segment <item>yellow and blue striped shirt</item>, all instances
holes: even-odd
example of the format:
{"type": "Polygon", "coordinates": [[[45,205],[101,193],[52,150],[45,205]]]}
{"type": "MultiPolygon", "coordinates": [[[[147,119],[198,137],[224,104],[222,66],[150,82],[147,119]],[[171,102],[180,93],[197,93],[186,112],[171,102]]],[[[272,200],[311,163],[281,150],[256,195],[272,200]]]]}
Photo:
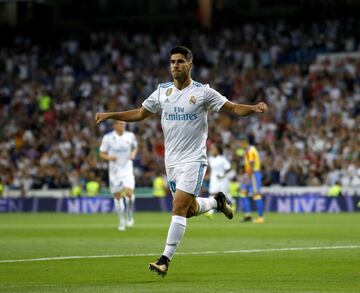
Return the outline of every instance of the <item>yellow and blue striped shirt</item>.
{"type": "Polygon", "coordinates": [[[260,171],[261,167],[260,157],[258,152],[256,148],[254,146],[250,146],[245,149],[245,156],[244,164],[245,172],[247,173],[260,171]],[[253,169],[252,167],[253,165],[253,169]]]}

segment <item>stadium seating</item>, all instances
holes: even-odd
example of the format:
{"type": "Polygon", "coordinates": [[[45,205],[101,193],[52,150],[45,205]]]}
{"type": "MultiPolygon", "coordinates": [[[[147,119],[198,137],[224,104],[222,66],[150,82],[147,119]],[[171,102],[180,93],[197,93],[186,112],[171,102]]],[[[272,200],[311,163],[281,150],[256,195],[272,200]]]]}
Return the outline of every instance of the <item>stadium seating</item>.
{"type": "MultiPolygon", "coordinates": [[[[304,186],[332,185],[339,181],[343,186],[360,187],[360,154],[359,150],[360,104],[360,61],[348,54],[359,49],[359,39],[342,31],[340,20],[310,24],[307,29],[278,21],[268,25],[252,23],[209,33],[191,32],[185,44],[192,48],[195,54],[193,78],[199,82],[208,83],[233,101],[247,104],[266,99],[270,106],[270,114],[235,120],[223,114],[209,114],[209,143],[220,143],[237,170],[241,164],[241,157],[237,156],[237,139],[240,134],[252,135],[261,152],[265,185],[304,186]],[[343,56],[338,63],[314,69],[317,55],[342,52],[343,56]]],[[[98,147],[102,136],[112,125],[106,124],[96,127],[94,121],[94,112],[121,110],[136,107],[156,88],[157,83],[169,80],[168,65],[168,49],[184,41],[177,36],[163,33],[156,39],[144,33],[130,35],[120,31],[111,33],[98,31],[77,38],[61,38],[54,44],[35,43],[31,38],[16,37],[12,46],[2,48],[0,52],[0,124],[0,166],[2,181],[6,188],[22,190],[52,188],[69,188],[87,181],[90,173],[95,171],[103,187],[107,185],[106,163],[98,159],[98,147]]],[[[136,133],[139,143],[139,152],[135,162],[137,186],[151,186],[152,179],[159,170],[163,171],[163,150],[159,119],[155,118],[138,124],[129,124],[129,128],[136,133]]]]}

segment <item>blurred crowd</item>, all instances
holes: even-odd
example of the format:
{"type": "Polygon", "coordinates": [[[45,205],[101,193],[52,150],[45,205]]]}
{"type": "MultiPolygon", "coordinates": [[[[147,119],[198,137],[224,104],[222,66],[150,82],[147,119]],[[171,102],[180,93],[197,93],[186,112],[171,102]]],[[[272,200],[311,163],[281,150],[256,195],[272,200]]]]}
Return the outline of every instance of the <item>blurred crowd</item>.
{"type": "MultiPolygon", "coordinates": [[[[179,35],[168,33],[146,34],[128,34],[123,31],[101,32],[69,36],[52,43],[36,43],[30,37],[17,36],[10,47],[0,47],[0,177],[4,185],[10,189],[67,188],[97,179],[103,186],[107,186],[107,163],[99,159],[98,150],[103,134],[112,129],[111,122],[95,127],[94,116],[96,112],[125,110],[139,106],[156,88],[158,83],[170,81],[169,66],[169,49],[180,44],[188,45],[194,52],[193,79],[210,85],[232,101],[240,103],[254,103],[264,100],[270,105],[269,114],[238,118],[222,113],[210,113],[209,118],[209,143],[220,144],[240,175],[242,158],[239,151],[238,140],[241,135],[249,135],[261,153],[264,185],[305,186],[331,185],[337,182],[345,186],[360,186],[360,59],[346,57],[336,61],[326,59],[312,71],[316,56],[321,53],[347,52],[360,51],[360,39],[352,29],[355,23],[350,19],[346,21],[331,20],[315,23],[293,25],[282,21],[264,24],[252,23],[230,28],[222,28],[215,31],[185,30],[179,35]]],[[[139,123],[128,123],[128,129],[136,134],[139,145],[138,157],[134,160],[137,186],[151,186],[154,177],[164,173],[163,155],[164,151],[160,120],[158,116],[139,123]]]]}

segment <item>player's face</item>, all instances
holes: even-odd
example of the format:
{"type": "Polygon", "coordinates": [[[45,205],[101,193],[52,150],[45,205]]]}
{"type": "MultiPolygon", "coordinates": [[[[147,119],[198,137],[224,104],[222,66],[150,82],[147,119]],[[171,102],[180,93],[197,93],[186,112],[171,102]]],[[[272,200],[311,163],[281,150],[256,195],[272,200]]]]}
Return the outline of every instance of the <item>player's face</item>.
{"type": "Polygon", "coordinates": [[[182,80],[186,79],[189,75],[192,68],[192,62],[188,61],[182,54],[172,54],[170,60],[170,65],[171,73],[174,79],[178,80],[182,80]]]}
{"type": "Polygon", "coordinates": [[[125,122],[121,121],[118,121],[114,122],[113,126],[115,130],[118,134],[123,134],[125,130],[126,124],[125,122]]]}

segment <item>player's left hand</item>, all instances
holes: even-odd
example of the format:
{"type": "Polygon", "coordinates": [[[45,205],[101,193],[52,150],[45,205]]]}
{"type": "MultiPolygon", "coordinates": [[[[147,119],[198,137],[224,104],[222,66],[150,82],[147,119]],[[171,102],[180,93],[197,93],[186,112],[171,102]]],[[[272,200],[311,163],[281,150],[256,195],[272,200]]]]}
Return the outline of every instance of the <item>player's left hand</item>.
{"type": "Polygon", "coordinates": [[[267,104],[263,102],[258,103],[256,106],[255,104],[255,108],[254,111],[260,113],[266,112],[268,109],[267,104]]]}

